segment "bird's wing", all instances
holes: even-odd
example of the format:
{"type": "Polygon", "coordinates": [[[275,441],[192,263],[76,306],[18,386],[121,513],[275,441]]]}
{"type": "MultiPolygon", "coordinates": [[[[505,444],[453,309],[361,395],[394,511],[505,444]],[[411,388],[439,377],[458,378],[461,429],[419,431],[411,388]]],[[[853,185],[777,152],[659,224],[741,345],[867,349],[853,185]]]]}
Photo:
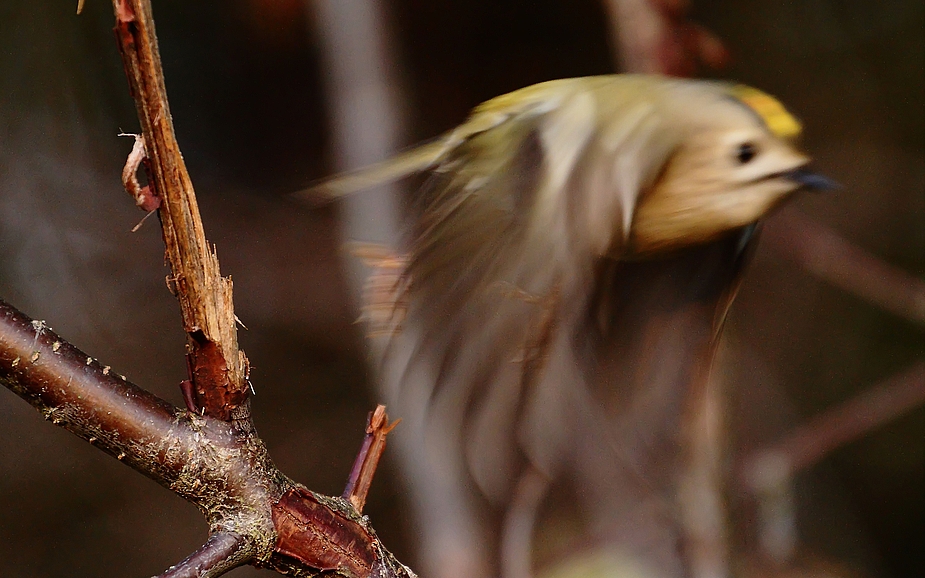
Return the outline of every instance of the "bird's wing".
{"type": "Polygon", "coordinates": [[[438,160],[445,148],[443,137],[405,152],[381,162],[350,172],[334,176],[323,180],[307,188],[292,194],[294,198],[304,201],[319,203],[329,202],[366,189],[400,180],[411,175],[428,169],[438,160]]]}
{"type": "Polygon", "coordinates": [[[557,320],[561,287],[581,271],[554,242],[558,234],[540,235],[529,225],[543,176],[544,153],[533,123],[505,123],[459,144],[425,184],[420,215],[410,247],[408,264],[402,280],[407,308],[402,331],[392,339],[389,362],[403,368],[393,385],[400,397],[415,397],[398,407],[424,402],[419,411],[423,435],[435,447],[437,436],[451,434],[444,447],[433,452],[461,457],[461,448],[468,444],[475,478],[487,494],[502,494],[519,464],[514,439],[521,394],[531,366],[536,366],[557,320]],[[485,150],[495,145],[489,138],[518,143],[514,151],[485,150]],[[419,371],[427,371],[420,389],[409,389],[409,381],[419,371]]]}
{"type": "Polygon", "coordinates": [[[541,115],[559,106],[560,100],[570,92],[567,88],[575,83],[575,79],[563,79],[529,87],[489,100],[473,110],[466,122],[429,142],[416,146],[383,161],[325,179],[293,194],[293,198],[318,202],[327,202],[380,185],[400,180],[409,176],[431,170],[447,160],[462,143],[499,125],[505,124],[514,119],[518,120],[541,115]]]}
{"type": "Polygon", "coordinates": [[[527,461],[547,474],[556,467],[568,434],[568,398],[584,376],[574,356],[573,339],[594,285],[595,264],[609,252],[620,250],[623,202],[639,194],[640,179],[630,175],[634,158],[645,149],[637,143],[652,133],[651,109],[641,107],[622,136],[601,131],[600,105],[585,90],[558,97],[554,108],[546,102],[516,109],[484,109],[493,118],[472,117],[480,130],[470,130],[440,157],[419,197],[421,205],[396,298],[404,307],[402,327],[387,348],[386,386],[395,408],[403,412],[406,435],[425,436],[438,463],[464,448],[469,471],[485,495],[499,498],[509,492],[511,481],[527,461]],[[542,406],[563,408],[560,417],[538,424],[542,406]]]}

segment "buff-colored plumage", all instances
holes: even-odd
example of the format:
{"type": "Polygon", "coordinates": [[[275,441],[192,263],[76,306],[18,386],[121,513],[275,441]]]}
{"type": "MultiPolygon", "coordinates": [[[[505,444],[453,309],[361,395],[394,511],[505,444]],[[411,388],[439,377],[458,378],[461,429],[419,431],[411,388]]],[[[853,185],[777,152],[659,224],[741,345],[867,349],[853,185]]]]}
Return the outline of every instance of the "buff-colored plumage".
{"type": "MultiPolygon", "coordinates": [[[[465,123],[428,144],[366,170],[322,183],[307,194],[335,197],[416,172],[430,173],[415,200],[420,208],[397,270],[392,267],[388,291],[379,286],[372,308],[393,312],[383,375],[392,413],[406,420],[397,435],[421,440],[417,454],[403,456],[412,479],[428,480],[417,488],[432,515],[458,520],[459,540],[473,532],[470,508],[482,496],[498,506],[508,502],[523,472],[538,472],[552,479],[586,436],[580,431],[621,382],[657,383],[638,367],[613,369],[622,352],[640,357],[671,349],[645,327],[644,307],[668,320],[679,299],[674,283],[688,284],[704,303],[715,303],[735,279],[752,225],[799,187],[824,183],[802,169],[809,159],[793,146],[800,126],[776,100],[756,90],[730,84],[627,75],[554,80],[500,96],[477,107],[465,123]],[[664,260],[667,269],[636,264],[664,260]],[[621,327],[636,327],[640,335],[623,335],[621,327]],[[630,298],[641,302],[634,311],[630,298]]],[[[688,357],[661,360],[663,371],[684,374],[688,357]]],[[[709,328],[697,339],[713,339],[709,328]]]]}
{"type": "Polygon", "coordinates": [[[336,197],[419,172],[452,173],[461,195],[453,202],[500,203],[530,195],[529,206],[522,206],[534,227],[544,227],[560,219],[566,205],[575,206],[577,226],[588,234],[588,247],[618,256],[627,252],[647,252],[700,242],[757,219],[801,184],[785,176],[809,161],[807,157],[793,148],[792,141],[800,132],[799,124],[774,99],[752,88],[716,82],[703,82],[637,75],[617,75],[549,81],[500,96],[478,106],[465,123],[430,143],[375,166],[330,180],[307,191],[304,196],[336,197]],[[537,179],[529,192],[503,181],[513,176],[537,179]],[[527,147],[537,145],[536,158],[530,167],[515,166],[527,147]],[[756,156],[747,163],[736,162],[739,145],[755,146],[756,156]],[[511,171],[522,171],[535,174],[512,175],[511,171]]]}

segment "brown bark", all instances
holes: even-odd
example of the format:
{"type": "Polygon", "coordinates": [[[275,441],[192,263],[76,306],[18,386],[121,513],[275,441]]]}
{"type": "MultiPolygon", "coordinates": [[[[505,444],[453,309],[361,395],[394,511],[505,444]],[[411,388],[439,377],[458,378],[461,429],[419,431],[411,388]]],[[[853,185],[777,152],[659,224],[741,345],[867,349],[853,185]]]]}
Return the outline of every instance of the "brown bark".
{"type": "Polygon", "coordinates": [[[0,300],[0,382],[35,407],[47,419],[82,438],[198,506],[209,522],[211,539],[202,549],[161,576],[217,576],[240,564],[249,563],[299,576],[311,576],[325,570],[332,576],[355,578],[371,577],[414,577],[413,573],[395,560],[379,541],[368,520],[359,515],[348,500],[317,495],[291,481],[274,466],[249,420],[230,423],[175,407],[126,380],[58,336],[41,321],[34,321],[0,300]],[[199,566],[198,574],[177,570],[199,566]],[[357,566],[357,552],[363,553],[364,564],[357,566]],[[300,531],[284,520],[298,520],[300,531]]]}
{"type": "Polygon", "coordinates": [[[188,337],[187,356],[195,401],[205,414],[224,420],[230,419],[233,411],[245,402],[248,392],[247,380],[248,366],[246,355],[238,349],[231,280],[221,276],[217,255],[206,239],[193,187],[177,143],[165,88],[150,2],[135,0],[113,0],[116,19],[115,33],[141,126],[146,158],[144,165],[153,195],[161,199],[159,212],[168,261],[172,274],[168,279],[168,286],[180,303],[183,325],[188,337]]]}
{"type": "Polygon", "coordinates": [[[367,420],[366,435],[353,467],[342,497],[350,501],[358,513],[362,512],[376,469],[386,446],[386,437],[398,424],[401,420],[389,423],[384,405],[378,405],[376,409],[370,413],[367,420]]]}
{"type": "Polygon", "coordinates": [[[198,506],[210,525],[210,539],[192,555],[161,574],[161,578],[214,577],[247,563],[295,576],[410,578],[415,574],[393,558],[378,539],[367,518],[361,517],[350,497],[362,503],[389,429],[387,420],[374,429],[375,448],[361,458],[362,484],[349,490],[345,499],[318,495],[296,484],[274,466],[250,419],[246,356],[238,349],[230,279],[221,277],[215,252],[206,241],[193,189],[174,135],[155,38],[149,0],[114,0],[117,39],[141,123],[148,187],[140,187],[133,175],[141,156],[138,145],[123,176],[144,209],[158,208],[171,274],[167,285],[180,302],[183,324],[188,337],[187,356],[191,381],[183,388],[187,409],[183,411],[134,385],[59,337],[42,321],[34,321],[0,300],[0,382],[26,400],[49,420],[84,439],[198,506]]]}

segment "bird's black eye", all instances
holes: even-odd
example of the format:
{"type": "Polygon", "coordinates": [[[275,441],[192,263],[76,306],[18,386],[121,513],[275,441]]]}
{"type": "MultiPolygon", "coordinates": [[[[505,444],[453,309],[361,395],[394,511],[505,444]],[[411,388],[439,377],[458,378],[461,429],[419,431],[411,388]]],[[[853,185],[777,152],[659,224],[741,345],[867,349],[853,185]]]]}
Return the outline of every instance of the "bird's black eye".
{"type": "Polygon", "coordinates": [[[752,142],[744,142],[739,145],[736,151],[736,159],[741,164],[745,164],[751,161],[757,154],[757,148],[752,142]]]}

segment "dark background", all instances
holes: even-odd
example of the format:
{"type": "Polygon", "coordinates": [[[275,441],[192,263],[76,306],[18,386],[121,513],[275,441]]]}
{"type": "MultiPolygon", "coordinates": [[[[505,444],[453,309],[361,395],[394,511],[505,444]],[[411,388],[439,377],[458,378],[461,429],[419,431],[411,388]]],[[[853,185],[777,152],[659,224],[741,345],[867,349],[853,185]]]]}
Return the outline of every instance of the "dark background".
{"type": "MultiPolygon", "coordinates": [[[[234,276],[236,312],[248,327],[239,337],[253,365],[255,423],[281,470],[314,490],[339,494],[360,440],[365,413],[377,401],[367,381],[364,347],[342,270],[336,208],[302,209],[282,197],[333,170],[318,41],[310,5],[296,0],[161,1],[155,2],[155,15],[175,127],[198,194],[208,237],[217,245],[224,273],[234,276]]],[[[128,232],[142,215],[121,188],[118,176],[132,141],[114,135],[138,128],[113,38],[110,3],[88,0],[83,16],[74,16],[74,1],[6,0],[0,4],[0,296],[140,385],[180,405],[177,383],[184,378],[183,343],[175,302],[166,290],[158,225],[151,219],[135,235],[128,232]]],[[[806,122],[805,144],[822,170],[845,185],[838,193],[801,199],[799,208],[881,258],[921,278],[925,272],[925,160],[923,156],[923,3],[917,0],[772,2],[718,0],[695,2],[694,16],[723,39],[733,54],[733,64],[720,74],[774,93],[806,122]]],[[[185,556],[204,539],[206,527],[196,509],[68,433],[45,423],[30,407],[6,390],[0,391],[0,577],[152,576],[185,556]]],[[[761,444],[923,357],[923,328],[827,285],[763,246],[734,308],[729,337],[738,355],[729,363],[747,391],[731,412],[741,434],[737,447],[761,444]]],[[[595,0],[545,1],[394,0],[383,4],[392,33],[408,145],[461,122],[469,108],[489,97],[542,80],[615,71],[605,11],[595,0]]],[[[924,450],[925,412],[922,407],[830,455],[798,482],[801,530],[807,549],[854,566],[866,575],[901,578],[925,574],[924,450]]],[[[413,538],[407,524],[400,490],[387,463],[366,508],[381,536],[402,559],[413,561],[413,538]]]]}

